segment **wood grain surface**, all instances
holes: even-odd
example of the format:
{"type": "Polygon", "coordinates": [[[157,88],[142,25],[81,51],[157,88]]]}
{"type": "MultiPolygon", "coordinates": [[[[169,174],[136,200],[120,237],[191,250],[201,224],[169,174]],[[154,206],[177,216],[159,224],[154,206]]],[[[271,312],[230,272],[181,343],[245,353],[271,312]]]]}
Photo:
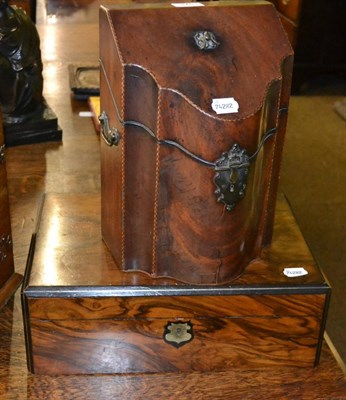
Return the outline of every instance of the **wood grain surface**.
{"type": "Polygon", "coordinates": [[[119,128],[121,139],[118,148],[101,147],[102,169],[102,215],[103,237],[119,265],[126,270],[141,270],[157,277],[169,277],[192,284],[220,284],[235,280],[271,239],[277,185],[286,121],[285,112],[288,106],[293,57],[292,50],[272,4],[257,2],[245,5],[240,2],[211,2],[201,7],[178,8],[170,5],[135,5],[100,8],[101,108],[110,116],[112,126],[119,128]],[[272,129],[277,129],[276,135],[267,140],[260,152],[251,160],[246,187],[246,195],[230,213],[226,211],[223,204],[217,202],[214,182],[215,170],[191,158],[175,147],[162,144],[165,139],[180,144],[191,153],[211,164],[215,162],[236,143],[250,155],[255,154],[265,134],[272,129]],[[203,52],[193,45],[193,33],[210,29],[221,43],[215,51],[203,52]],[[216,115],[211,108],[212,100],[233,96],[240,105],[239,112],[216,115]],[[135,121],[151,130],[153,138],[146,130],[125,121],[135,121]]]}
{"type": "MultiPolygon", "coordinates": [[[[243,295],[227,296],[157,296],[135,297],[131,296],[114,298],[81,298],[77,300],[72,298],[29,298],[30,319],[55,321],[68,319],[77,321],[81,319],[89,320],[98,319],[119,319],[188,318],[225,317],[253,317],[260,316],[270,318],[277,318],[282,316],[299,317],[310,316],[321,317],[325,300],[325,295],[306,294],[302,295],[257,295],[247,296],[243,295]]],[[[190,289],[186,289],[187,294],[190,289]]]]}
{"type": "Polygon", "coordinates": [[[24,340],[22,326],[20,304],[12,302],[5,307],[0,315],[0,320],[2,344],[0,354],[1,373],[0,378],[0,395],[5,399],[64,399],[68,398],[92,400],[96,398],[104,400],[111,398],[116,399],[156,399],[165,396],[179,396],[182,400],[199,399],[221,399],[228,398],[233,400],[275,398],[291,400],[343,399],[346,389],[346,379],[326,345],[323,347],[321,363],[315,368],[302,368],[278,366],[262,369],[232,369],[228,371],[210,372],[138,374],[88,375],[50,376],[27,373],[26,366],[24,340]]]}
{"type": "MultiPolygon", "coordinates": [[[[222,370],[232,368],[256,368],[283,364],[288,366],[311,367],[319,360],[320,342],[324,327],[328,286],[323,282],[314,281],[319,275],[317,267],[305,284],[287,278],[285,285],[277,283],[270,268],[254,286],[251,270],[243,274],[243,284],[236,293],[233,287],[204,286],[204,296],[199,295],[200,286],[183,285],[173,281],[160,281],[143,273],[124,271],[115,263],[100,237],[100,216],[97,196],[90,194],[48,194],[44,200],[33,242],[33,253],[28,264],[23,293],[23,306],[29,365],[32,372],[46,374],[118,373],[222,370]],[[176,349],[164,340],[165,328],[172,322],[192,324],[193,340],[176,349]],[[96,244],[104,253],[94,258],[96,244]],[[130,287],[125,284],[128,277],[133,280],[130,287]],[[169,290],[180,292],[168,297],[169,290]],[[228,290],[227,295],[220,294],[222,289],[228,290]]],[[[276,222],[287,235],[291,213],[284,199],[280,198],[276,222]]]]}
{"type": "MultiPolygon", "coordinates": [[[[45,196],[43,212],[40,221],[40,227],[36,239],[36,246],[30,280],[31,287],[68,286],[108,286],[110,283],[116,287],[131,286],[157,286],[170,284],[173,288],[178,285],[176,280],[166,278],[156,279],[145,273],[132,271],[128,273],[124,272],[114,259],[101,239],[100,206],[100,194],[50,193],[45,196]],[[47,253],[49,257],[47,262],[47,253]]],[[[272,243],[263,250],[261,256],[252,262],[239,278],[226,287],[239,287],[251,285],[256,285],[273,287],[278,286],[299,286],[307,288],[311,286],[323,286],[325,279],[316,264],[306,244],[284,197],[280,195],[277,204],[277,209],[272,243]],[[284,275],[284,267],[304,267],[309,274],[292,279],[284,275]]],[[[180,283],[178,287],[189,287],[189,285],[180,283]]]]}
{"type": "Polygon", "coordinates": [[[165,327],[172,319],[109,319],[62,321],[31,320],[31,347],[33,362],[32,372],[42,374],[126,373],[214,371],[239,369],[259,369],[280,365],[313,368],[319,336],[320,319],[313,317],[293,317],[265,318],[261,317],[247,318],[206,318],[175,321],[192,323],[193,339],[178,349],[163,340],[165,327]]]}

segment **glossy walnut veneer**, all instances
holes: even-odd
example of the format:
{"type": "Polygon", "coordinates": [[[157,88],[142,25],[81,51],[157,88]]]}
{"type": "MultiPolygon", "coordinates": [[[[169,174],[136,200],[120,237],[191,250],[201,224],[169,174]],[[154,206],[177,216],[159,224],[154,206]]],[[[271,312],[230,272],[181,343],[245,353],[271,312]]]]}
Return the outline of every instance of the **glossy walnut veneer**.
{"type": "Polygon", "coordinates": [[[329,288],[316,266],[285,201],[281,198],[278,204],[273,243],[263,251],[261,258],[254,261],[240,278],[229,286],[201,286],[185,285],[170,279],[154,279],[142,272],[124,272],[118,267],[101,239],[100,228],[100,200],[98,195],[48,194],[45,199],[37,230],[33,237],[23,292],[23,305],[29,367],[33,373],[48,374],[209,371],[243,368],[271,367],[280,365],[289,366],[312,367],[318,362],[324,324],[329,288]],[[194,339],[178,349],[163,340],[165,326],[172,321],[193,323],[194,339]],[[290,279],[283,274],[283,268],[303,265],[308,272],[307,276],[290,279]]]}

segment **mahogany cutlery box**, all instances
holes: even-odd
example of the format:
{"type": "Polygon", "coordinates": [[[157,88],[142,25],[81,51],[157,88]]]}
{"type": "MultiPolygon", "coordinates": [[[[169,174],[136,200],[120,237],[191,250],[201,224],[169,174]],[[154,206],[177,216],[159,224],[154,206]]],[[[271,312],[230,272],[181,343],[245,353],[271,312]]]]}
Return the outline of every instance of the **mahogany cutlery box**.
{"type": "Polygon", "coordinates": [[[102,236],[119,266],[126,271],[141,270],[154,277],[171,277],[190,284],[222,284],[237,278],[271,239],[279,171],[288,108],[293,57],[292,49],[273,5],[266,2],[227,1],[183,4],[120,5],[108,8],[100,7],[100,100],[102,133],[101,148],[102,236]]]}
{"type": "Polygon", "coordinates": [[[330,289],[314,261],[285,200],[280,195],[277,205],[272,243],[246,269],[241,277],[230,284],[220,285],[197,285],[185,284],[172,279],[154,278],[143,272],[128,272],[121,269],[101,239],[100,206],[100,195],[82,194],[47,194],[39,215],[37,228],[33,235],[23,287],[22,300],[28,363],[31,372],[41,374],[76,374],[211,371],[245,368],[313,367],[318,361],[323,335],[330,289]]]}

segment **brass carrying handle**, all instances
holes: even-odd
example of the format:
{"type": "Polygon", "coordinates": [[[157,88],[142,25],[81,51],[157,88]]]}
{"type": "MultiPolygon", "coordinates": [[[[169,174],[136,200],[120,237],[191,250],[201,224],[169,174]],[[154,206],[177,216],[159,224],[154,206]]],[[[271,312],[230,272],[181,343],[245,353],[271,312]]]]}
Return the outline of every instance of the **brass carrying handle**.
{"type": "Polygon", "coordinates": [[[101,115],[98,118],[100,122],[101,128],[100,132],[102,137],[108,146],[118,145],[119,142],[121,137],[119,131],[114,127],[110,127],[108,117],[105,111],[102,111],[101,115]]]}

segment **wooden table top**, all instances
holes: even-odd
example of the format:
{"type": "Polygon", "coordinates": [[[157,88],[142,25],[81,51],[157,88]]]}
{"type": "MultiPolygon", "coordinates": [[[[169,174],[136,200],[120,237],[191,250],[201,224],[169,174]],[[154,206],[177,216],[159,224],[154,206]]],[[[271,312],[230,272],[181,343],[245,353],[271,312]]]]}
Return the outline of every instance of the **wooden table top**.
{"type": "MultiPolygon", "coordinates": [[[[319,366],[313,369],[299,368],[280,368],[263,371],[231,371],[216,373],[165,374],[92,376],[35,376],[27,372],[20,296],[17,292],[15,296],[0,312],[0,399],[146,399],[176,398],[183,399],[293,399],[346,399],[346,378],[328,346],[324,344],[319,366]]],[[[7,149],[7,166],[16,270],[23,274],[29,249],[31,235],[34,230],[39,200],[44,192],[75,193],[100,193],[98,140],[91,119],[79,117],[79,112],[88,110],[87,104],[79,102],[70,97],[67,70],[67,64],[71,62],[98,62],[98,43],[97,24],[66,24],[62,25],[49,25],[40,27],[45,75],[45,95],[48,102],[57,114],[64,133],[63,144],[49,143],[7,149]]]]}

